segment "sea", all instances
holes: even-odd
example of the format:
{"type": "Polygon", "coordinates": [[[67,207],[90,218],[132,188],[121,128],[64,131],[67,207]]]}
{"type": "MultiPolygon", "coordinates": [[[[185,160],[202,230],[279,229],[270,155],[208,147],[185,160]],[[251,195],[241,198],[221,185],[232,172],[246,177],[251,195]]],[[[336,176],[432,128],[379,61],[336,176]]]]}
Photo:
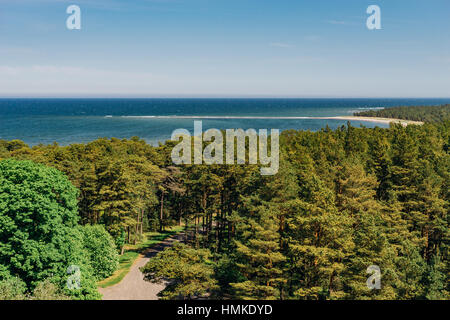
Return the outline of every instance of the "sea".
{"type": "MultiPolygon", "coordinates": [[[[23,98],[19,99],[3,98],[0,102],[0,139],[7,140],[19,139],[30,145],[48,144],[57,143],[61,145],[68,145],[74,143],[86,143],[101,137],[130,138],[136,136],[153,145],[169,140],[174,130],[183,128],[193,133],[194,120],[202,120],[203,131],[210,128],[225,129],[276,129],[285,130],[292,129],[317,131],[328,125],[332,130],[346,124],[347,120],[327,119],[316,119],[322,117],[351,116],[354,112],[396,106],[427,105],[436,105],[450,103],[450,99],[410,99],[406,98],[398,99],[360,99],[321,99],[267,98],[249,99],[225,98],[197,98],[105,99],[101,98],[83,99],[37,99],[23,98]]],[[[378,127],[388,127],[388,124],[357,120],[350,123],[354,126],[378,127]]]]}

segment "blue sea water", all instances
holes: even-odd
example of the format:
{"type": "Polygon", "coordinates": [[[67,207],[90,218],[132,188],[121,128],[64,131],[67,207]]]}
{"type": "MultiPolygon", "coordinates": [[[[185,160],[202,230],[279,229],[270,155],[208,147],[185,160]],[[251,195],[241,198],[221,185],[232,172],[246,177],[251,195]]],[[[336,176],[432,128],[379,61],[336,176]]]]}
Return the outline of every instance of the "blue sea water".
{"type": "MultiPolygon", "coordinates": [[[[226,129],[274,129],[319,130],[327,125],[333,129],[346,124],[346,120],[321,119],[226,119],[226,117],[321,117],[348,116],[357,111],[403,105],[434,105],[450,103],[450,99],[0,99],[0,139],[8,140],[19,139],[30,145],[57,143],[64,145],[91,141],[101,137],[129,138],[137,136],[152,144],[169,140],[174,129],[183,128],[193,131],[194,119],[180,119],[172,116],[204,116],[225,117],[220,119],[202,119],[204,130],[211,128],[226,129]]],[[[384,127],[389,125],[360,121],[352,121],[352,125],[371,127],[377,126],[384,127]]]]}

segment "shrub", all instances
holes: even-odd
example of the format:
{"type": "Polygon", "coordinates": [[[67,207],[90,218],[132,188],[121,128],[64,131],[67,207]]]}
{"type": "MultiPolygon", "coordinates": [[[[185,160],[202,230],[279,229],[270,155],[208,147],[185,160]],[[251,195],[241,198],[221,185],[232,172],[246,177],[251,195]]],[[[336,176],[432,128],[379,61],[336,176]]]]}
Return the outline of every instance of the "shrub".
{"type": "Polygon", "coordinates": [[[25,283],[17,277],[11,277],[0,281],[0,300],[21,300],[25,299],[25,295],[26,287],[25,283]]]}
{"type": "Polygon", "coordinates": [[[68,300],[71,298],[62,292],[58,286],[53,283],[48,279],[45,280],[40,282],[39,282],[33,292],[33,296],[30,298],[33,300],[68,300]]]}
{"type": "Polygon", "coordinates": [[[114,241],[110,234],[105,229],[102,225],[86,225],[81,228],[83,235],[83,243],[88,255],[89,262],[92,267],[94,277],[98,280],[104,279],[113,274],[114,271],[118,268],[119,262],[118,255],[114,241]]]}

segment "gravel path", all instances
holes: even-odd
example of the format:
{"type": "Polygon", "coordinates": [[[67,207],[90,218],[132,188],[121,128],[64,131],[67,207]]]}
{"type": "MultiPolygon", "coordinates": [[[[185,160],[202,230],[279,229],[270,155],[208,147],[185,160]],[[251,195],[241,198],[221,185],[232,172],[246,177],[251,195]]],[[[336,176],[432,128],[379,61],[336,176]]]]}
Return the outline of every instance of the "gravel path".
{"type": "Polygon", "coordinates": [[[159,252],[168,247],[172,246],[174,242],[183,240],[184,234],[180,233],[165,240],[151,248],[137,259],[130,269],[127,275],[123,278],[121,282],[108,288],[99,288],[99,292],[103,295],[103,300],[158,300],[157,294],[165,288],[165,284],[155,284],[148,281],[144,281],[144,276],[139,269],[147,263],[151,257],[155,256],[159,252]]]}

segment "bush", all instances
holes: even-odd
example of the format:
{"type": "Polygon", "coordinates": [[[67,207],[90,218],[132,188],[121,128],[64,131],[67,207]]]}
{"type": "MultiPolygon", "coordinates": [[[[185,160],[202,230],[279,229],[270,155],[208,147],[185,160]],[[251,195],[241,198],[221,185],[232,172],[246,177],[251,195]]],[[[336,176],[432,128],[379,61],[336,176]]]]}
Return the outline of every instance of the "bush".
{"type": "Polygon", "coordinates": [[[58,286],[53,283],[48,279],[39,283],[36,287],[33,292],[33,296],[30,298],[33,300],[68,300],[71,298],[70,297],[66,295],[60,290],[58,286]]]}
{"type": "Polygon", "coordinates": [[[87,225],[82,227],[84,246],[87,252],[89,262],[92,267],[94,276],[98,281],[106,278],[113,274],[114,271],[117,270],[119,263],[118,255],[114,241],[110,234],[105,229],[102,225],[87,225]]]}
{"type": "Polygon", "coordinates": [[[175,243],[172,247],[160,252],[143,267],[139,270],[144,274],[146,280],[155,283],[160,283],[164,281],[169,280],[168,286],[158,294],[162,299],[192,299],[203,298],[211,295],[218,287],[216,279],[214,279],[214,267],[210,260],[212,255],[208,249],[194,249],[179,243],[175,243]]]}
{"type": "Polygon", "coordinates": [[[25,283],[17,277],[11,277],[0,281],[0,300],[21,300],[25,299],[25,295],[26,287],[25,283]]]}

